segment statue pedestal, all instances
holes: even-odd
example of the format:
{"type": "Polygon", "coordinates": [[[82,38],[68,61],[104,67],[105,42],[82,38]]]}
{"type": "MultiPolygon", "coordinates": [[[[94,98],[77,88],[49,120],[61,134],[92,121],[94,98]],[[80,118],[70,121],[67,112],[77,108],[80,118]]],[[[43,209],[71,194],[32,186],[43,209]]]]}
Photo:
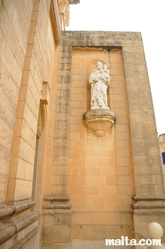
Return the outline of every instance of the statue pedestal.
{"type": "Polygon", "coordinates": [[[83,115],[83,121],[85,126],[90,129],[94,132],[96,136],[100,137],[103,136],[108,129],[112,128],[116,120],[116,116],[114,112],[110,110],[106,109],[95,109],[87,111],[83,115]]]}

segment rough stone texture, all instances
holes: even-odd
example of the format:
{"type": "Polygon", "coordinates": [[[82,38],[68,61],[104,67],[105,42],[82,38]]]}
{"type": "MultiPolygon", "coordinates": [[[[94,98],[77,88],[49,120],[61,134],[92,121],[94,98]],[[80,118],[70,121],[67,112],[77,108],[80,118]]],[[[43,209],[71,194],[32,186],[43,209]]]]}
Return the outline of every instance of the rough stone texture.
{"type": "MultiPolygon", "coordinates": [[[[68,145],[69,129],[68,131],[69,124],[70,108],[69,110],[70,96],[70,85],[71,77],[70,79],[71,66],[71,62],[70,57],[65,57],[65,56],[60,58],[60,61],[58,67],[58,77],[56,87],[56,100],[54,114],[55,114],[54,133],[53,156],[52,178],[51,194],[63,195],[66,194],[66,187],[67,189],[66,179],[68,159],[68,145]],[[61,174],[58,174],[59,170],[61,171],[61,174]],[[60,160],[60,164],[58,163],[60,160]]],[[[62,54],[65,48],[61,47],[60,51],[62,54]]]]}
{"type": "MultiPolygon", "coordinates": [[[[92,240],[103,239],[108,236],[112,238],[117,237],[122,233],[128,234],[131,238],[132,217],[130,213],[131,196],[134,195],[134,183],[132,177],[132,160],[129,145],[130,133],[127,127],[129,118],[127,110],[125,78],[124,75],[122,54],[120,48],[112,48],[94,47],[73,47],[72,55],[71,98],[70,136],[69,162],[68,175],[68,193],[71,198],[73,219],[71,220],[76,228],[72,228],[72,239],[92,240]],[[83,114],[90,109],[90,86],[88,82],[88,78],[95,65],[98,60],[100,60],[107,65],[111,72],[111,81],[108,96],[109,106],[111,110],[115,112],[117,119],[115,126],[102,137],[98,138],[88,129],[83,125],[82,118],[83,114]],[[124,229],[120,229],[121,222],[124,229]]],[[[95,36],[92,38],[95,40],[95,36]]]]}
{"type": "MultiPolygon", "coordinates": [[[[72,209],[73,215],[72,222],[76,227],[76,229],[72,228],[72,239],[77,238],[92,239],[103,238],[108,230],[112,231],[111,237],[115,237],[124,233],[118,228],[114,228],[113,224],[118,222],[129,225],[133,227],[130,205],[132,196],[136,196],[135,200],[134,211],[135,230],[144,232],[146,224],[150,222],[147,214],[151,211],[154,216],[158,212],[164,212],[164,192],[162,171],[152,101],[143,47],[141,33],[113,32],[64,32],[61,53],[61,63],[59,69],[61,75],[60,94],[67,86],[68,92],[68,103],[62,100],[58,103],[57,112],[63,120],[64,118],[62,114],[68,113],[68,108],[70,108],[70,117],[65,116],[65,130],[61,132],[57,130],[57,126],[55,126],[55,134],[61,138],[69,136],[69,151],[67,146],[61,146],[59,154],[57,147],[54,147],[54,155],[56,166],[56,172],[58,179],[56,186],[53,191],[64,193],[65,189],[60,183],[60,174],[67,177],[68,193],[71,198],[72,209]],[[88,77],[92,68],[90,62],[92,61],[102,60],[109,66],[111,73],[111,82],[109,94],[109,100],[111,109],[116,113],[117,121],[114,130],[106,135],[102,141],[96,140],[90,132],[83,127],[82,120],[83,113],[89,110],[89,96],[88,77]],[[138,219],[138,215],[146,216],[144,224],[139,224],[138,219]],[[93,225],[96,223],[98,233],[94,233],[93,225]],[[110,225],[106,227],[103,226],[107,221],[110,225]],[[62,156],[65,160],[55,160],[62,156]],[[69,57],[72,62],[70,67],[69,57]],[[85,228],[81,230],[81,224],[85,228]],[[69,154],[69,165],[67,160],[69,154]],[[155,198],[157,204],[152,200],[155,198]],[[91,213],[95,210],[96,214],[91,213]]],[[[133,237],[132,230],[126,226],[125,233],[133,237]]],[[[164,220],[160,223],[164,226],[164,220]]],[[[158,215],[157,219],[160,220],[158,215]]]]}
{"type": "MultiPolygon", "coordinates": [[[[46,161],[44,157],[46,149],[44,144],[45,140],[46,132],[43,128],[48,122],[50,116],[45,114],[49,112],[50,106],[40,105],[42,86],[42,82],[48,82],[50,89],[52,81],[54,56],[56,44],[54,39],[56,35],[52,28],[52,17],[50,17],[50,1],[39,0],[30,0],[25,2],[9,1],[0,1],[1,30],[0,33],[1,40],[0,45],[0,91],[1,107],[0,126],[1,130],[0,141],[0,154],[1,158],[0,177],[0,187],[1,191],[0,196],[0,209],[3,222],[7,219],[11,222],[19,217],[20,221],[14,229],[17,227],[17,236],[10,232],[5,234],[7,240],[2,246],[2,248],[33,248],[37,249],[39,245],[39,237],[37,232],[39,224],[38,221],[31,223],[30,216],[27,221],[26,216],[30,208],[34,209],[34,201],[29,202],[28,199],[33,197],[37,203],[36,208],[41,214],[42,202],[43,181],[44,165],[46,161]],[[41,131],[42,139],[40,140],[38,152],[38,168],[34,163],[37,153],[36,140],[38,121],[41,117],[41,131]],[[10,239],[8,238],[12,235],[15,235],[10,239]],[[33,175],[33,171],[38,173],[33,175]]],[[[32,216],[37,214],[33,211],[32,216]]],[[[0,228],[4,229],[3,223],[0,228]]]]}
{"type": "MultiPolygon", "coordinates": [[[[10,239],[12,236],[21,237],[23,237],[17,232],[19,232],[26,228],[27,232],[26,231],[26,236],[28,236],[32,237],[38,230],[37,225],[38,227],[38,214],[36,213],[32,213],[30,214],[23,217],[24,218],[10,220],[10,219],[7,220],[3,219],[2,222],[7,226],[5,226],[1,228],[0,243],[1,244],[6,241],[10,239]]],[[[17,243],[20,244],[24,244],[23,241],[21,243],[21,241],[17,243]]],[[[14,244],[18,242],[14,241],[13,242],[13,246],[14,248],[14,244]]],[[[7,246],[8,242],[7,241],[6,245],[3,245],[4,247],[7,246]]],[[[28,238],[24,241],[28,240],[28,238]]],[[[22,240],[22,238],[20,239],[22,240]]]]}
{"type": "Polygon", "coordinates": [[[11,151],[12,138],[13,136],[15,119],[20,87],[26,47],[27,45],[27,39],[29,31],[32,11],[33,1],[30,0],[29,3],[16,4],[12,1],[1,1],[0,5],[1,27],[1,35],[2,41],[0,47],[1,69],[0,67],[1,73],[0,81],[1,85],[0,89],[1,109],[1,122],[0,120],[1,132],[0,138],[1,144],[1,152],[3,157],[1,168],[6,170],[0,173],[4,180],[0,182],[1,188],[2,189],[0,197],[0,201],[3,202],[5,201],[6,189],[7,185],[6,180],[8,174],[11,151]],[[21,21],[23,16],[23,21],[21,21]]]}
{"type": "Polygon", "coordinates": [[[0,208],[2,219],[1,228],[2,241],[6,240],[0,247],[4,249],[14,248],[39,249],[39,238],[38,225],[42,224],[42,247],[71,248],[98,248],[103,246],[105,237],[117,238],[123,235],[134,237],[133,230],[147,236],[146,227],[149,222],[157,220],[164,227],[164,196],[163,177],[151,95],[142,40],[140,33],[126,32],[63,32],[61,41],[59,30],[59,21],[55,24],[57,11],[54,1],[37,0],[21,1],[11,0],[2,0],[0,4],[1,27],[0,34],[1,81],[0,88],[1,109],[0,126],[1,131],[0,140],[1,165],[0,170],[0,208]],[[116,113],[117,121],[112,130],[107,131],[104,137],[98,139],[83,125],[82,116],[90,108],[90,88],[88,84],[88,76],[92,72],[94,63],[99,60],[105,61],[111,72],[111,84],[108,93],[109,107],[116,113]],[[43,82],[47,82],[50,89],[50,103],[46,106],[40,103],[43,82]],[[30,211],[30,207],[42,215],[39,220],[34,211],[30,211]],[[32,207],[35,203],[28,200],[33,197],[36,202],[36,207],[32,207]],[[10,222],[11,226],[6,225],[6,221],[10,222]]]}
{"type": "Polygon", "coordinates": [[[37,222],[30,225],[30,226],[25,228],[22,230],[17,234],[13,236],[4,243],[1,246],[0,244],[0,249],[10,249],[8,248],[15,249],[21,248],[23,249],[27,249],[32,248],[37,249],[39,248],[38,244],[39,236],[38,227],[37,229],[38,224],[37,222]]]}
{"type": "Polygon", "coordinates": [[[35,203],[31,198],[30,200],[20,201],[15,202],[6,204],[1,204],[0,207],[0,217],[3,217],[11,214],[15,212],[16,212],[16,213],[34,206],[35,204],[35,203]]]}
{"type": "Polygon", "coordinates": [[[157,137],[153,107],[149,83],[144,52],[141,35],[140,33],[112,32],[65,32],[63,42],[67,51],[70,46],[76,47],[87,46],[98,47],[100,46],[106,49],[106,47],[122,47],[123,60],[126,83],[126,88],[128,100],[128,107],[130,123],[131,141],[132,146],[135,175],[136,195],[141,196],[160,196],[164,195],[162,172],[160,165],[160,161],[158,141],[157,137]],[[143,160],[143,164],[139,165],[139,159],[143,160]],[[145,173],[145,179],[143,178],[145,173]]]}

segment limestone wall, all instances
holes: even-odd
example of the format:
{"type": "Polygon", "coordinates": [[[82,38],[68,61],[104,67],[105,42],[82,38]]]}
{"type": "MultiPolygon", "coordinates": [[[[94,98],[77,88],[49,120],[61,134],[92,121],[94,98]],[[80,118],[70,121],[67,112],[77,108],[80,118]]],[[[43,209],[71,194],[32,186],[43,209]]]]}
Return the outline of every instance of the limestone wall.
{"type": "Polygon", "coordinates": [[[10,1],[1,1],[0,5],[1,25],[1,43],[0,47],[1,63],[1,108],[1,145],[2,165],[0,169],[1,171],[1,186],[0,201],[3,202],[5,201],[7,183],[11,157],[11,151],[14,128],[15,121],[16,117],[16,111],[17,107],[22,76],[22,72],[24,65],[24,59],[25,57],[30,26],[33,7],[33,1],[29,1],[29,4],[25,3],[19,4],[15,4],[10,1]]]}
{"type": "Polygon", "coordinates": [[[152,221],[159,221],[164,227],[164,189],[161,162],[151,95],[141,34],[129,32],[63,32],[61,41],[59,10],[57,0],[43,0],[13,1],[3,0],[0,4],[0,16],[1,22],[0,39],[0,97],[1,101],[0,110],[0,153],[1,157],[0,178],[0,248],[39,248],[39,236],[42,247],[73,248],[81,247],[90,248],[104,247],[104,238],[117,238],[123,235],[132,237],[138,232],[147,237],[146,228],[147,224],[152,221]],[[88,82],[88,77],[98,60],[105,62],[110,70],[111,81],[108,93],[108,105],[116,114],[116,122],[112,129],[107,131],[103,137],[96,137],[92,131],[84,126],[82,115],[90,109],[90,86],[88,82]],[[42,225],[42,234],[38,231],[42,225]]]}
{"type": "Polygon", "coordinates": [[[55,116],[50,125],[50,133],[53,138],[49,143],[49,165],[45,179],[44,201],[43,208],[43,245],[47,245],[65,248],[77,248],[77,246],[85,248],[96,248],[100,246],[105,247],[104,238],[117,238],[123,235],[131,237],[147,236],[147,225],[152,221],[158,221],[164,226],[162,216],[164,212],[164,191],[162,170],[152,101],[142,40],[140,33],[124,32],[63,32],[62,42],[60,50],[60,58],[55,92],[54,107],[51,114],[55,116]],[[111,72],[111,84],[108,92],[109,106],[117,115],[116,123],[112,129],[107,131],[103,137],[96,137],[93,132],[84,126],[82,116],[90,107],[90,89],[88,78],[98,60],[107,64],[111,72]]]}
{"type": "Polygon", "coordinates": [[[132,153],[130,141],[129,116],[123,64],[122,49],[113,49],[108,51],[102,48],[87,48],[74,47],[72,54],[71,98],[70,119],[70,132],[68,178],[68,193],[71,198],[73,216],[72,217],[72,223],[76,226],[73,230],[73,238],[93,238],[98,239],[110,236],[114,237],[118,236],[120,230],[132,236],[130,230],[132,226],[132,217],[130,214],[130,209],[131,197],[135,194],[134,187],[132,153]],[[107,64],[110,70],[111,80],[110,86],[108,91],[109,107],[117,114],[117,120],[115,126],[107,131],[103,137],[98,137],[89,129],[84,126],[81,115],[90,109],[90,94],[91,90],[88,78],[93,69],[96,69],[96,61],[101,61],[107,64]]]}
{"type": "MultiPolygon", "coordinates": [[[[18,248],[31,239],[27,244],[28,249],[30,244],[35,248],[38,248],[39,244],[38,236],[34,236],[38,231],[39,226],[38,219],[38,214],[29,209],[35,206],[34,199],[37,203],[35,209],[41,213],[42,201],[43,176],[45,164],[46,139],[47,135],[47,127],[49,120],[49,113],[50,105],[49,92],[51,92],[55,50],[56,49],[55,38],[57,35],[53,29],[55,24],[54,15],[54,9],[58,6],[54,6],[53,2],[41,0],[19,1],[0,1],[1,30],[0,59],[1,80],[0,88],[1,110],[0,125],[1,129],[0,142],[1,157],[0,178],[0,211],[2,234],[1,232],[0,243],[6,241],[5,248],[16,247],[18,248]],[[12,237],[9,241],[7,240],[16,233],[19,234],[18,238],[12,237]],[[6,215],[8,220],[6,226],[6,215]]],[[[4,248],[4,243],[1,247],[4,248]]]]}

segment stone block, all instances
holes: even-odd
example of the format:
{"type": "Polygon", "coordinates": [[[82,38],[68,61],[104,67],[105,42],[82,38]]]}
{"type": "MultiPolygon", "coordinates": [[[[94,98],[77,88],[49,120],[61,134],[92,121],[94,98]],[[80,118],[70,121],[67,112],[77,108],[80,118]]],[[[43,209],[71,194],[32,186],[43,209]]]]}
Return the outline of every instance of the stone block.
{"type": "Polygon", "coordinates": [[[46,242],[49,242],[50,245],[53,241],[53,226],[47,225],[46,227],[46,225],[42,227],[42,240],[46,242]]]}
{"type": "MultiPolygon", "coordinates": [[[[9,125],[8,133],[11,133],[11,127],[13,130],[15,119],[16,111],[15,107],[14,107],[12,102],[6,95],[2,88],[0,90],[1,107],[1,113],[3,114],[0,114],[4,117],[4,121],[1,121],[3,122],[5,121],[8,125],[6,126],[5,124],[4,129],[6,129],[9,125]]],[[[11,134],[8,139],[11,139],[11,134]]]]}
{"type": "Polygon", "coordinates": [[[70,228],[68,224],[64,224],[62,225],[55,225],[54,227],[53,242],[57,242],[56,243],[60,242],[64,243],[69,242],[71,242],[71,232],[70,228]]]}
{"type": "Polygon", "coordinates": [[[7,177],[3,176],[3,179],[1,175],[0,180],[0,185],[1,191],[0,198],[0,202],[3,203],[5,202],[5,198],[7,185],[7,177]]]}

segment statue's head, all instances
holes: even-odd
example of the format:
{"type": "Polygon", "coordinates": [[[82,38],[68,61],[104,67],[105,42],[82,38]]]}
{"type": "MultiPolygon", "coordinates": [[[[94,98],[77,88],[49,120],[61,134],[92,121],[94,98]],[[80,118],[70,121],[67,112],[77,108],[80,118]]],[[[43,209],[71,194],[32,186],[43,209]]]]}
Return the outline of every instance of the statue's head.
{"type": "Polygon", "coordinates": [[[102,62],[98,61],[96,65],[98,69],[102,69],[102,62]]]}
{"type": "Polygon", "coordinates": [[[104,63],[103,68],[106,72],[107,68],[107,65],[105,64],[104,63]]]}

